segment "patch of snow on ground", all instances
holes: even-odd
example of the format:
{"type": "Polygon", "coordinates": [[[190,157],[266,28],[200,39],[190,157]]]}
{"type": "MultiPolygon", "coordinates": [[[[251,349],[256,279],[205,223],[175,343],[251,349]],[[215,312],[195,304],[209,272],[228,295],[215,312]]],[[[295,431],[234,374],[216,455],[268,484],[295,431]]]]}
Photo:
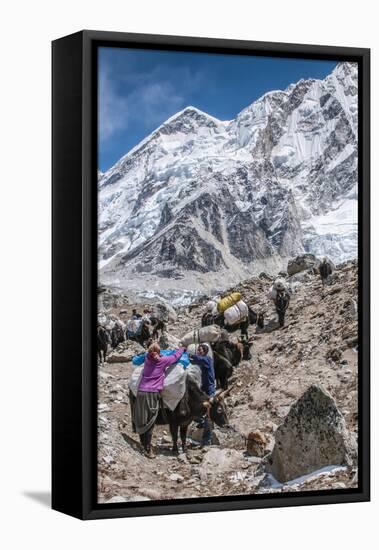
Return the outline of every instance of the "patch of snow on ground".
{"type": "Polygon", "coordinates": [[[346,466],[334,465],[329,465],[320,469],[286,482],[282,483],[276,480],[276,479],[272,474],[268,474],[267,480],[270,484],[271,488],[277,489],[281,488],[285,486],[291,486],[301,484],[308,480],[323,476],[326,474],[341,472],[348,470],[346,466]]]}

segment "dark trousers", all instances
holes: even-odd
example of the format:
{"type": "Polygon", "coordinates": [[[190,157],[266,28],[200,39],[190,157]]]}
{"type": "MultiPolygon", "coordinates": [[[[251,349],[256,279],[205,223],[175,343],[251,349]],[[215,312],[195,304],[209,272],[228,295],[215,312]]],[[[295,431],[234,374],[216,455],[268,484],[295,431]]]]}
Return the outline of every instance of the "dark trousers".
{"type": "Polygon", "coordinates": [[[211,444],[212,436],[212,423],[208,415],[205,415],[194,420],[198,423],[199,428],[203,429],[203,431],[201,443],[203,445],[209,445],[211,444]]]}
{"type": "Polygon", "coordinates": [[[209,445],[211,444],[212,436],[212,426],[210,418],[209,418],[207,414],[204,418],[203,430],[202,443],[204,445],[209,445]]]}

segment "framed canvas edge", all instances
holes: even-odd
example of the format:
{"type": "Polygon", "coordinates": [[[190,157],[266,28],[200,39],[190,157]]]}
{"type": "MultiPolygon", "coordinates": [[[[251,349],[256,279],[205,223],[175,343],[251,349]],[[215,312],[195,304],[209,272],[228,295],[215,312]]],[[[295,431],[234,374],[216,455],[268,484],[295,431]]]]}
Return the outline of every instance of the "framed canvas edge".
{"type": "Polygon", "coordinates": [[[83,517],[82,497],[83,491],[82,468],[82,384],[81,375],[83,366],[81,353],[82,301],[82,238],[81,231],[82,225],[81,180],[82,162],[81,138],[83,129],[82,118],[82,58],[83,38],[81,32],[66,38],[52,43],[52,348],[51,463],[52,508],[76,517],[83,517]]]}
{"type": "MultiPolygon", "coordinates": [[[[361,502],[370,500],[370,426],[369,422],[370,402],[370,337],[369,333],[370,321],[370,250],[370,205],[370,49],[360,48],[273,43],[207,38],[184,37],[91,31],[82,31],[76,34],[82,37],[83,88],[82,101],[82,162],[80,168],[81,177],[82,223],[82,258],[81,281],[82,303],[82,347],[80,351],[82,364],[81,374],[82,394],[80,423],[82,438],[80,460],[82,476],[80,512],[70,513],[82,519],[93,519],[216,511],[220,511],[351,502],[361,502]],[[290,494],[256,495],[236,497],[232,500],[225,497],[198,502],[183,502],[179,500],[154,503],[102,505],[96,503],[96,432],[96,374],[92,366],[93,350],[91,329],[94,312],[95,283],[97,266],[94,244],[97,227],[96,211],[97,189],[93,189],[95,180],[93,151],[96,138],[96,117],[93,90],[95,75],[93,50],[100,44],[116,42],[126,45],[180,47],[209,49],[220,48],[235,52],[242,49],[249,53],[260,51],[264,56],[274,52],[283,56],[290,53],[296,56],[303,54],[316,58],[323,56],[337,56],[353,58],[360,63],[361,71],[360,88],[360,131],[361,161],[359,181],[359,240],[360,298],[364,307],[359,309],[360,327],[360,378],[359,391],[360,411],[359,452],[360,490],[318,491],[311,494],[290,494]]],[[[71,511],[59,510],[67,513],[71,511]]]]}

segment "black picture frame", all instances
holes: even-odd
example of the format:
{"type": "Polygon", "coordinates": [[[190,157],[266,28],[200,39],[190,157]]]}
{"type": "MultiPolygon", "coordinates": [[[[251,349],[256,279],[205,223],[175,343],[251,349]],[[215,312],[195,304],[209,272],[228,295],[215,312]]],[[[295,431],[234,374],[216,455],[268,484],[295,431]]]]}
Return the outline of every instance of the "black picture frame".
{"type": "Polygon", "coordinates": [[[367,501],[370,497],[370,235],[370,49],[260,42],[234,40],[105,32],[85,30],[52,42],[52,113],[53,247],[52,334],[53,342],[52,365],[52,508],[81,519],[87,519],[292,506],[367,501]],[[244,55],[260,55],[353,61],[358,63],[359,85],[359,133],[358,137],[359,159],[359,251],[359,439],[359,485],[357,489],[278,494],[269,494],[116,504],[96,504],[97,448],[97,380],[95,335],[97,299],[97,133],[97,76],[96,55],[97,47],[110,46],[190,51],[214,52],[244,55]]]}

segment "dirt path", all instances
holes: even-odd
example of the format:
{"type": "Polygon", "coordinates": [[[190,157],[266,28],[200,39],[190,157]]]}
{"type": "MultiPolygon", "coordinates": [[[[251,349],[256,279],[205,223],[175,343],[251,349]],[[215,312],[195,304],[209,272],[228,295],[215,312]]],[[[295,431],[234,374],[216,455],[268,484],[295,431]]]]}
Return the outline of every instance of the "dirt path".
{"type": "MultiPolygon", "coordinates": [[[[357,287],[357,268],[355,262],[349,262],[338,269],[331,284],[323,290],[318,276],[304,272],[292,278],[293,293],[284,329],[278,328],[273,307],[266,295],[272,280],[265,275],[242,283],[233,289],[241,291],[245,300],[256,309],[265,311],[265,327],[261,332],[250,326],[250,335],[254,335],[251,360],[242,362],[235,370],[233,377],[234,388],[227,402],[229,419],[233,430],[215,430],[215,443],[205,453],[193,445],[186,455],[172,456],[168,427],[155,427],[153,440],[157,455],[156,459],[150,460],[141,455],[137,435],[132,433],[128,397],[128,382],[132,368],[131,363],[107,363],[99,371],[99,502],[151,499],[165,499],[252,493],[272,491],[289,491],[351,486],[355,482],[354,471],[339,470],[332,473],[324,473],[297,484],[282,486],[270,486],[262,482],[263,477],[260,467],[261,458],[247,454],[245,437],[249,432],[259,430],[267,439],[267,449],[272,449],[276,429],[286,416],[292,403],[313,383],[321,383],[334,397],[350,431],[357,433],[357,324],[355,302],[357,287]]],[[[203,308],[200,304],[180,310],[177,322],[169,325],[168,332],[179,337],[192,328],[198,327],[203,308]]]]}

